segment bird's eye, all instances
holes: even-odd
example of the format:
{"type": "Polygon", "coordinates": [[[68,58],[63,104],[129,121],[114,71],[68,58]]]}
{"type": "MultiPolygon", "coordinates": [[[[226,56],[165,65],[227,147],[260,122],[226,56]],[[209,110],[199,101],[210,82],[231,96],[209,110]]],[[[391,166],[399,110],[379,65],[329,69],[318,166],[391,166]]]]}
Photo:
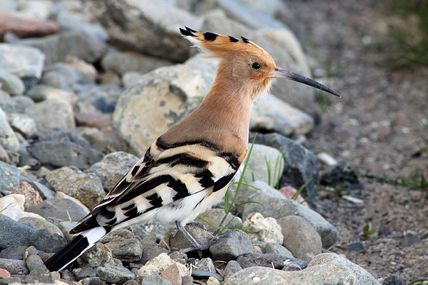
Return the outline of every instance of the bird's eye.
{"type": "Polygon", "coordinates": [[[255,63],[252,63],[251,67],[256,70],[260,69],[261,67],[261,65],[257,62],[253,62],[255,63]]]}

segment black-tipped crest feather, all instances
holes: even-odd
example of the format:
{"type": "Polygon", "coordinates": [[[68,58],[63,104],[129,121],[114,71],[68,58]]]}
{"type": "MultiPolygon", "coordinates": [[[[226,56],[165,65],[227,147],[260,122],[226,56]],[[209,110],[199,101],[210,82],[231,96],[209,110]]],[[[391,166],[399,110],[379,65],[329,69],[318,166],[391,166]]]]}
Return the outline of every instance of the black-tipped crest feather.
{"type": "Polygon", "coordinates": [[[235,43],[240,41],[236,38],[232,36],[229,36],[229,38],[230,42],[234,42],[235,43]]]}
{"type": "Polygon", "coordinates": [[[208,32],[206,32],[202,35],[204,35],[204,39],[208,41],[214,41],[217,37],[218,35],[214,33],[208,32]]]}

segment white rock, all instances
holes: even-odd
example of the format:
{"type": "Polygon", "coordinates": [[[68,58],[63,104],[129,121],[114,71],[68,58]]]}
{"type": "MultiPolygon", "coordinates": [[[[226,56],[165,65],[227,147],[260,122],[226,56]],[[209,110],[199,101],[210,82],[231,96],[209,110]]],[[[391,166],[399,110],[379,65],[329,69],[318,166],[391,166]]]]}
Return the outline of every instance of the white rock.
{"type": "Polygon", "coordinates": [[[210,276],[208,280],[207,281],[207,285],[220,285],[220,282],[215,278],[211,276],[210,276]]]}
{"type": "Polygon", "coordinates": [[[281,231],[281,226],[277,223],[276,219],[269,217],[265,218],[259,213],[253,213],[248,216],[243,225],[243,228],[249,235],[253,240],[258,240],[264,242],[271,242],[275,243],[282,244],[284,237],[281,231]]]}
{"type": "Polygon", "coordinates": [[[139,277],[150,276],[148,275],[158,274],[174,263],[174,261],[165,253],[161,253],[161,254],[154,258],[150,260],[143,266],[139,269],[137,273],[139,277]]]}
{"type": "Polygon", "coordinates": [[[15,113],[11,113],[8,118],[10,125],[15,129],[26,137],[28,138],[32,137],[37,134],[38,130],[35,122],[32,118],[24,114],[15,113]]]}
{"type": "Polygon", "coordinates": [[[364,201],[358,198],[348,195],[344,195],[343,197],[342,195],[342,198],[352,203],[359,205],[363,205],[364,203],[364,201]]]}
{"type": "Polygon", "coordinates": [[[24,46],[19,45],[9,44],[0,43],[0,67],[4,70],[14,74],[21,78],[27,77],[39,79],[43,70],[45,55],[35,48],[24,46]]]}
{"type": "Polygon", "coordinates": [[[336,166],[338,164],[337,160],[330,155],[330,154],[324,152],[320,152],[322,153],[317,154],[317,157],[319,161],[328,166],[336,166]]]}
{"type": "Polygon", "coordinates": [[[16,221],[18,221],[22,218],[28,217],[41,219],[45,220],[43,217],[37,214],[26,212],[24,206],[25,200],[25,196],[20,194],[11,194],[0,198],[0,210],[1,214],[3,214],[16,221]]]}

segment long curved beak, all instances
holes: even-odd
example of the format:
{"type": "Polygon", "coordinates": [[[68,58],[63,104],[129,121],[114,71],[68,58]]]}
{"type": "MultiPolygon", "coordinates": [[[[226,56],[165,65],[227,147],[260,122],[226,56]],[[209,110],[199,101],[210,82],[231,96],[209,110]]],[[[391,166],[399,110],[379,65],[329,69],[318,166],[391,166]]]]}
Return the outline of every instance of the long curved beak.
{"type": "Polygon", "coordinates": [[[316,81],[304,76],[291,72],[288,71],[284,69],[276,67],[274,72],[273,77],[278,78],[283,78],[290,79],[294,81],[302,83],[318,89],[329,93],[338,97],[342,96],[337,92],[316,81]]]}

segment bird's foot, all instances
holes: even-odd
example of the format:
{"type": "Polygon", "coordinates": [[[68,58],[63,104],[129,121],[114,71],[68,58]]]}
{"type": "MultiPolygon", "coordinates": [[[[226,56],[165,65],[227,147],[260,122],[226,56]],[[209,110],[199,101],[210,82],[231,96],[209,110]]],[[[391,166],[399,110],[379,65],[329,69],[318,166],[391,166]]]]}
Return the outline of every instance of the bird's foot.
{"type": "Polygon", "coordinates": [[[180,222],[176,221],[176,226],[179,231],[180,231],[193,247],[195,249],[199,251],[200,251],[204,250],[203,246],[199,243],[195,237],[189,232],[187,230],[180,222]]]}

